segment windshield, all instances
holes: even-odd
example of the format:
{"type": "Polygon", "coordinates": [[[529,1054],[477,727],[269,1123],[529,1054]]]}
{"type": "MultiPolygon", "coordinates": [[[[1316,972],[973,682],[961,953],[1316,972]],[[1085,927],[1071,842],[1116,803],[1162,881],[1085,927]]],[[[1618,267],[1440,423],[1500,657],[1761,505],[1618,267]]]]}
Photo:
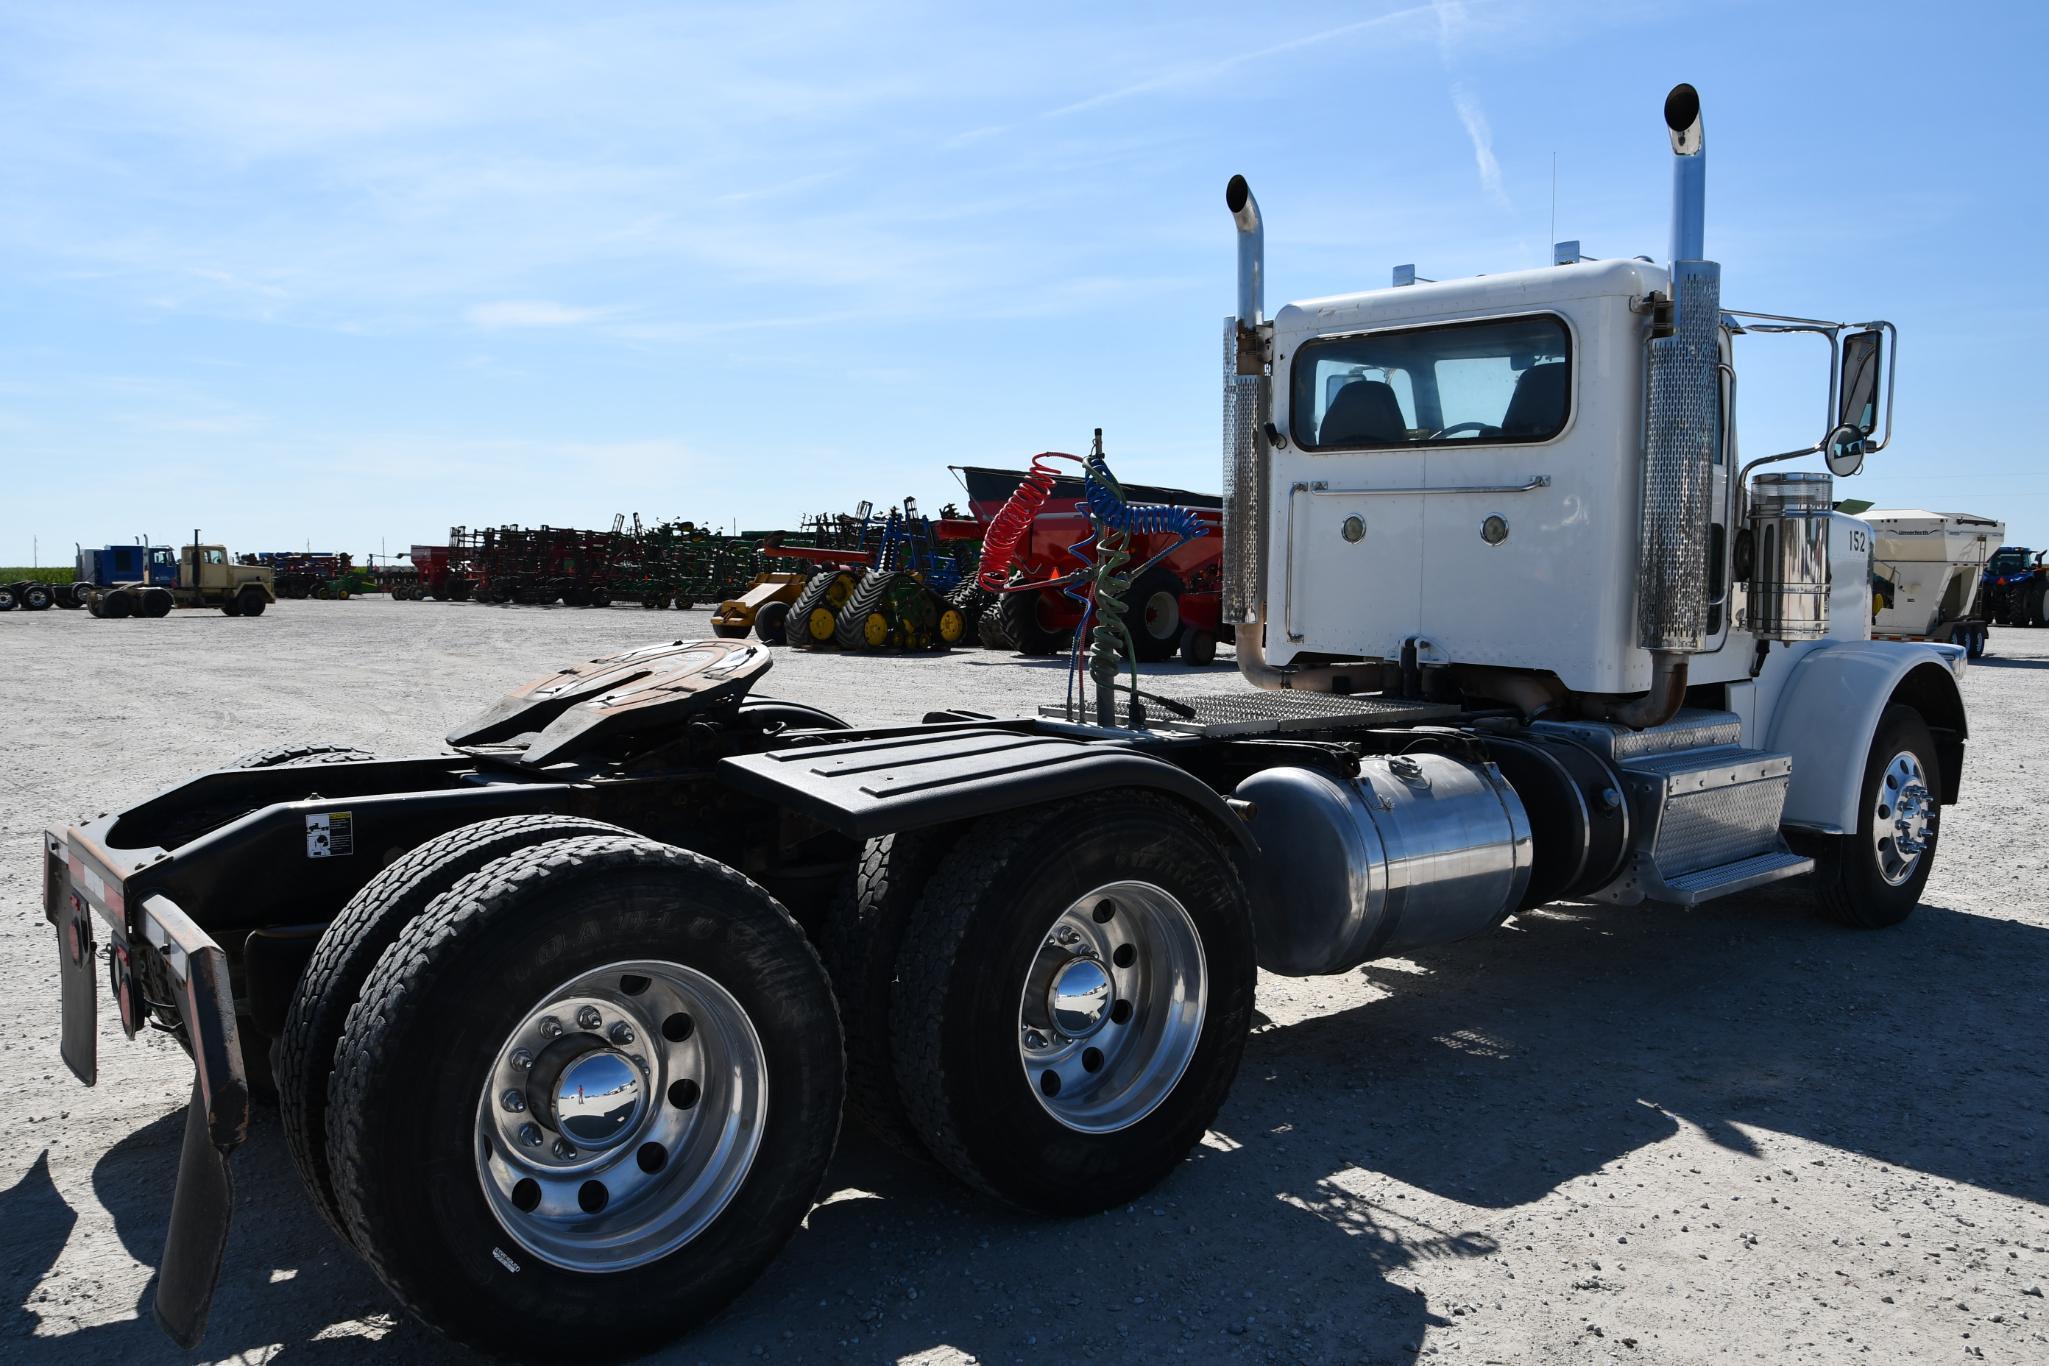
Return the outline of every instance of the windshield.
{"type": "Polygon", "coordinates": [[[1563,429],[1570,406],[1569,338],[1563,322],[1547,315],[1319,339],[1300,347],[1291,374],[1290,424],[1295,442],[1306,450],[1383,448],[1422,444],[1535,442],[1551,439],[1563,429]]]}
{"type": "Polygon", "coordinates": [[[2026,568],[2028,553],[2027,549],[2013,548],[2001,548],[1992,556],[1988,567],[1994,574],[2007,574],[2019,572],[2026,568]]]}

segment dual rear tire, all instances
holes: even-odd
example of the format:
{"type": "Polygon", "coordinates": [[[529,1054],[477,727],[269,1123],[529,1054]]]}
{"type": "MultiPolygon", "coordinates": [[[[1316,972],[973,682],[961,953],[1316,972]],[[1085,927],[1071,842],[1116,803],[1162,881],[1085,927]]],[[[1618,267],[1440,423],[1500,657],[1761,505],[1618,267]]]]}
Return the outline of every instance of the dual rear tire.
{"type": "Polygon", "coordinates": [[[847,1027],[850,1108],[899,1147],[911,1141],[966,1184],[1023,1208],[1055,1214],[1087,1213],[1126,1203],[1169,1175],[1207,1131],[1236,1074],[1252,1015],[1255,952],[1246,891],[1218,835],[1187,807],[1154,794],[1127,790],[1096,794],[1077,803],[989,817],[952,836],[923,832],[870,843],[851,900],[834,919],[825,944],[847,1027]]]}
{"type": "Polygon", "coordinates": [[[453,1339],[519,1357],[616,1357],[649,1348],[708,1318],[754,1279],[810,1211],[831,1156],[842,1102],[841,1042],[828,984],[816,955],[786,910],[750,880],[701,856],[573,818],[524,816],[445,834],[381,874],[330,929],[295,1005],[288,1133],[310,1191],[401,1302],[453,1339]]]}

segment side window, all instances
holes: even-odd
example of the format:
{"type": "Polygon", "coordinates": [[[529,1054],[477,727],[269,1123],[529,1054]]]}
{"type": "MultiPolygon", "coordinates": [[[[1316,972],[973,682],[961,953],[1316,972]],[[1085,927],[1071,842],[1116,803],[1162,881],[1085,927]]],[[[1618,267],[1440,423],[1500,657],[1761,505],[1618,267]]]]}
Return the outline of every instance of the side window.
{"type": "Polygon", "coordinates": [[[216,549],[211,549],[205,552],[206,563],[213,565],[220,565],[225,564],[225,555],[223,551],[216,549]]]}
{"type": "Polygon", "coordinates": [[[1290,422],[1295,443],[1307,450],[1384,448],[1465,442],[1494,444],[1550,440],[1563,429],[1571,404],[1569,334],[1559,318],[1542,315],[1319,339],[1305,344],[1297,352],[1291,373],[1290,422]]]}

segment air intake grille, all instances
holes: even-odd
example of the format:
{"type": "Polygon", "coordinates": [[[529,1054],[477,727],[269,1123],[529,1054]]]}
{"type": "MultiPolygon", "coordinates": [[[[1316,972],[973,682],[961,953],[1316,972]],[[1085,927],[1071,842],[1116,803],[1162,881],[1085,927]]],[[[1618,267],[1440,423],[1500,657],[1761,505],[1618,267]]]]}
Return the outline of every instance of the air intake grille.
{"type": "Polygon", "coordinates": [[[1223,391],[1223,538],[1221,612],[1224,621],[1238,625],[1256,621],[1264,596],[1261,568],[1266,454],[1262,431],[1268,417],[1268,382],[1265,376],[1237,374],[1237,321],[1229,318],[1225,328],[1223,391]]]}

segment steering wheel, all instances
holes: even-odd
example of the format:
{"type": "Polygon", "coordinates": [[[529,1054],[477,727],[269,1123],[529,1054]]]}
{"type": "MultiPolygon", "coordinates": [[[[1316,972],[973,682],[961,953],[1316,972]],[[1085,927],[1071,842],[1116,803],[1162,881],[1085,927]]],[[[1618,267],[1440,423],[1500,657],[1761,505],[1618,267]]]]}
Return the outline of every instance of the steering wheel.
{"type": "Polygon", "coordinates": [[[1434,441],[1469,429],[1477,435],[1499,434],[1500,428],[1481,422],[1469,421],[1452,425],[1433,432],[1426,440],[1434,441]]]}

